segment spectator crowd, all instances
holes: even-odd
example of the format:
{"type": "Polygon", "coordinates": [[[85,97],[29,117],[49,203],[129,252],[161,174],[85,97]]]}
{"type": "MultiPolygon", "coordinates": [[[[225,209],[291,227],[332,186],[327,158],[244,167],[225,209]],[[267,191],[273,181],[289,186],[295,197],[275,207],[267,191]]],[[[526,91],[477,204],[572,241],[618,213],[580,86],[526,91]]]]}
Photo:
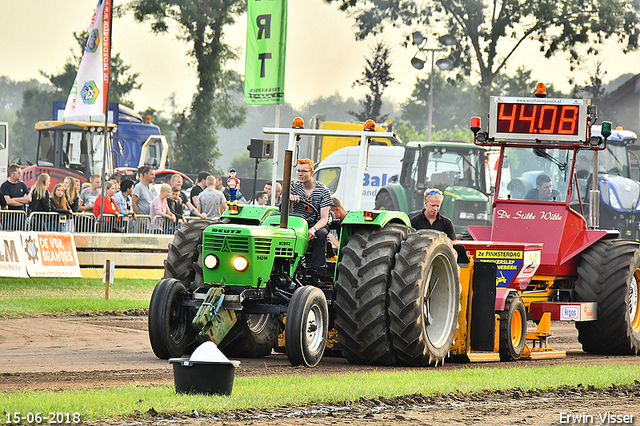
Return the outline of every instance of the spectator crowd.
{"type": "MultiPolygon", "coordinates": [[[[230,196],[229,188],[222,187],[227,180],[221,176],[214,176],[207,172],[200,172],[188,195],[183,189],[183,177],[180,173],[168,174],[163,184],[155,185],[155,170],[145,165],[137,169],[137,183],[126,175],[103,182],[101,174],[90,175],[89,181],[83,184],[76,178],[68,176],[51,187],[51,176],[44,172],[30,189],[22,179],[22,166],[13,163],[8,169],[9,175],[6,181],[0,185],[0,209],[8,212],[0,214],[1,230],[25,230],[28,217],[29,230],[73,232],[80,219],[90,219],[96,230],[106,232],[129,232],[133,223],[139,222],[135,232],[172,233],[190,218],[218,219],[226,209],[230,196]],[[142,229],[139,225],[144,222],[146,229],[142,229]]],[[[258,205],[271,205],[272,185],[270,181],[253,198],[251,203],[258,205]]],[[[239,205],[249,203],[240,191],[240,180],[236,178],[235,197],[239,205]]],[[[280,183],[276,182],[274,205],[278,205],[282,187],[280,183]]]]}

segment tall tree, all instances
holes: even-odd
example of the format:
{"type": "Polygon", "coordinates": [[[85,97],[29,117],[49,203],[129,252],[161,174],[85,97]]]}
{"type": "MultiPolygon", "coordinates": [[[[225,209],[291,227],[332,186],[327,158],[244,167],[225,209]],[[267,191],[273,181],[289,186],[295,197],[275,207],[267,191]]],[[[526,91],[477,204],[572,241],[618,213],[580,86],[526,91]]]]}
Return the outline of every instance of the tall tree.
{"type": "Polygon", "coordinates": [[[389,62],[390,48],[386,45],[384,41],[378,41],[371,50],[371,58],[366,60],[365,68],[362,74],[362,78],[355,81],[353,85],[367,86],[370,92],[365,94],[364,99],[361,103],[361,110],[358,112],[349,111],[349,114],[353,116],[360,121],[371,119],[378,123],[385,121],[389,114],[381,115],[382,103],[382,96],[386,87],[395,80],[390,71],[391,63],[389,62]]]}
{"type": "Polygon", "coordinates": [[[620,45],[625,53],[637,49],[640,32],[640,3],[633,0],[535,0],[506,0],[500,1],[478,0],[402,0],[387,1],[371,0],[324,0],[330,3],[338,3],[340,9],[355,17],[357,30],[356,39],[363,39],[370,34],[380,34],[385,25],[412,28],[420,27],[431,30],[435,40],[449,33],[457,39],[457,43],[451,47],[451,57],[460,73],[469,76],[472,71],[480,74],[480,99],[483,110],[487,109],[494,79],[500,73],[516,51],[522,48],[525,41],[536,41],[547,59],[559,52],[568,52],[572,67],[580,62],[583,46],[589,55],[594,55],[605,40],[612,39],[620,45]]]}
{"type": "Polygon", "coordinates": [[[239,97],[234,97],[232,92],[242,92],[242,79],[236,72],[223,70],[225,63],[237,57],[232,48],[223,42],[224,27],[235,23],[237,17],[246,11],[246,0],[132,0],[125,7],[132,11],[135,19],[140,23],[151,19],[151,30],[155,33],[167,33],[169,29],[168,20],[178,24],[180,29],[179,38],[191,46],[190,53],[194,60],[198,78],[198,87],[187,116],[184,122],[184,131],[177,134],[175,142],[176,149],[174,167],[189,172],[197,172],[201,170],[214,170],[216,160],[220,155],[217,145],[216,127],[233,128],[243,123],[247,109],[239,101],[239,97]]]}

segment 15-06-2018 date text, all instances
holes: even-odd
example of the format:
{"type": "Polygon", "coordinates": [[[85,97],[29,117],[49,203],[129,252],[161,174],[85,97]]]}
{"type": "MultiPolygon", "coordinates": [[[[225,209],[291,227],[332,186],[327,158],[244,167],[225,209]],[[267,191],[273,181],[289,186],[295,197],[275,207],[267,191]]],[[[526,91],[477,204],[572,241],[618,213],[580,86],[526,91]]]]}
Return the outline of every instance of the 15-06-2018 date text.
{"type": "Polygon", "coordinates": [[[82,421],[80,413],[76,412],[15,412],[5,412],[5,424],[76,424],[82,421]]]}

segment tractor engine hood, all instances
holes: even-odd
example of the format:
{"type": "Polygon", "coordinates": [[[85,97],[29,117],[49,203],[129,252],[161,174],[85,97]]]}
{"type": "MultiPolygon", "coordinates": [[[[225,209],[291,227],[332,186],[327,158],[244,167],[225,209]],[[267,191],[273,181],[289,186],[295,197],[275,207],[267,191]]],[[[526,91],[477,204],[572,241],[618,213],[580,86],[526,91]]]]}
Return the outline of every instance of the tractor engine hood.
{"type": "Polygon", "coordinates": [[[290,273],[293,274],[299,260],[305,253],[308,242],[307,237],[308,233],[306,220],[296,217],[291,217],[288,228],[279,228],[279,215],[274,215],[267,218],[263,223],[258,226],[234,223],[221,223],[210,226],[203,232],[202,261],[204,283],[210,284],[221,284],[262,288],[269,281],[275,260],[284,260],[290,263],[290,273]]]}
{"type": "Polygon", "coordinates": [[[638,211],[638,201],[640,197],[640,184],[634,180],[619,176],[606,174],[598,176],[599,188],[601,195],[603,201],[613,209],[619,211],[638,211]]]}

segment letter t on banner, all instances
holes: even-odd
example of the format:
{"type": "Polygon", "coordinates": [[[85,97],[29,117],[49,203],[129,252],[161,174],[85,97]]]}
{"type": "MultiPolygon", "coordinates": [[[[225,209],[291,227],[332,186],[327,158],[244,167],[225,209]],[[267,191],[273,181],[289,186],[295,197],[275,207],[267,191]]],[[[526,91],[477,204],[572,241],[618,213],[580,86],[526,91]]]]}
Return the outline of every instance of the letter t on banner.
{"type": "Polygon", "coordinates": [[[272,0],[268,1],[254,0],[248,0],[248,16],[245,71],[245,104],[263,105],[284,103],[284,84],[287,30],[287,0],[272,0]]]}

